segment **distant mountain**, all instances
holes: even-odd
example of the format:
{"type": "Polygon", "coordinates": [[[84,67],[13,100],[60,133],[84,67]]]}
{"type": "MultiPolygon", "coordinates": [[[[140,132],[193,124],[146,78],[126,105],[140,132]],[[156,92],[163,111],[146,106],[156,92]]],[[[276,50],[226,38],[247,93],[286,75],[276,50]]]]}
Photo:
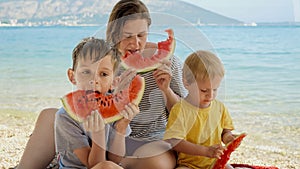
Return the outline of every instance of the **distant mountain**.
{"type": "Polygon", "coordinates": [[[152,12],[162,12],[181,17],[182,18],[192,23],[199,24],[208,24],[215,25],[213,24],[222,25],[240,24],[244,23],[235,19],[224,16],[207,10],[189,3],[178,0],[169,0],[165,1],[159,0],[146,0],[148,1],[144,1],[152,12]]]}
{"type": "MultiPolygon", "coordinates": [[[[29,1],[17,0],[0,0],[0,23],[15,24],[21,23],[27,25],[29,24],[34,25],[76,25],[93,24],[98,25],[107,23],[108,16],[113,6],[118,0],[33,0],[29,1]]],[[[166,13],[167,14],[177,16],[195,24],[211,24],[222,25],[243,24],[240,21],[220,15],[218,14],[193,5],[179,0],[145,0],[143,1],[149,8],[150,12],[166,13]]]]}

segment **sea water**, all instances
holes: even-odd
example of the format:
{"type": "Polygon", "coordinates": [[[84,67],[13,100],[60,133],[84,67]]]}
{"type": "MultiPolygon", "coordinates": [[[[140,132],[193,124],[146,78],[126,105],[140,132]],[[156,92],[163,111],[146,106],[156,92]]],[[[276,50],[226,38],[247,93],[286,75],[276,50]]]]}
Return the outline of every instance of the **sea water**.
{"type": "MultiPolygon", "coordinates": [[[[300,47],[299,43],[300,31],[300,27],[287,26],[233,27],[198,27],[197,35],[201,34],[205,36],[207,42],[222,60],[225,66],[226,72],[226,76],[224,80],[224,101],[231,105],[233,109],[237,109],[245,111],[260,111],[276,113],[291,113],[295,114],[300,113],[300,73],[300,47]]],[[[57,106],[60,104],[53,104],[55,99],[59,98],[63,93],[69,91],[71,86],[67,79],[66,71],[72,64],[71,57],[72,51],[75,46],[82,38],[95,35],[99,29],[98,27],[0,27],[0,86],[1,90],[0,97],[0,104],[1,108],[11,108],[22,109],[26,108],[34,110],[46,106],[57,106]]],[[[189,39],[183,46],[182,40],[178,38],[175,53],[182,61],[192,52],[199,49],[203,49],[201,44],[190,47],[189,43],[193,43],[198,40],[195,36],[195,32],[190,32],[186,31],[183,35],[189,39]]],[[[177,30],[183,30],[186,28],[180,28],[177,30]]],[[[158,39],[150,39],[154,41],[158,39]]]]}
{"type": "MultiPolygon", "coordinates": [[[[225,65],[226,75],[221,86],[220,98],[228,107],[238,127],[244,126],[236,130],[251,133],[259,132],[261,136],[267,133],[265,139],[269,141],[275,138],[279,143],[294,148],[299,156],[299,144],[300,120],[300,42],[300,26],[258,26],[254,27],[234,26],[209,26],[193,27],[191,32],[187,27],[179,26],[174,29],[177,44],[175,54],[183,61],[192,52],[200,49],[211,50],[219,56],[225,65]]],[[[34,112],[38,112],[47,107],[61,107],[59,98],[74,88],[68,80],[66,72],[72,64],[71,56],[73,48],[82,38],[95,35],[103,38],[103,27],[0,27],[0,109],[15,109],[34,112]]],[[[160,30],[167,28],[163,27],[151,28],[149,35],[149,41],[164,41],[166,33],[160,30]]]]}

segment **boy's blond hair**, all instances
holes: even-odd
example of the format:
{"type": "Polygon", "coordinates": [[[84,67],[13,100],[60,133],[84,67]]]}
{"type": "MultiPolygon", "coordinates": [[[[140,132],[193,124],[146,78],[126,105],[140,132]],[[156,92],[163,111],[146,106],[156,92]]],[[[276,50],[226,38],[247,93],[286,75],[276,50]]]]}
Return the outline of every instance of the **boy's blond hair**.
{"type": "Polygon", "coordinates": [[[216,77],[220,77],[223,78],[225,73],[225,70],[223,65],[221,61],[214,53],[207,51],[199,50],[189,55],[186,59],[183,68],[183,80],[184,78],[188,84],[192,83],[196,80],[204,80],[211,79],[216,77]]]}

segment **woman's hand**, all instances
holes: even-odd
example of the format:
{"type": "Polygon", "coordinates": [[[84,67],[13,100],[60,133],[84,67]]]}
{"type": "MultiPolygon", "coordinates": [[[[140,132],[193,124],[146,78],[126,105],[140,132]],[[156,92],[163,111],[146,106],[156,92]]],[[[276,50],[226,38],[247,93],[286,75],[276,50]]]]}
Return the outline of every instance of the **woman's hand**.
{"type": "Polygon", "coordinates": [[[133,79],[136,75],[137,74],[136,70],[132,69],[128,69],[126,70],[119,76],[115,78],[112,85],[114,90],[112,93],[114,94],[117,93],[122,90],[128,87],[133,79]]]}
{"type": "Polygon", "coordinates": [[[153,76],[157,84],[158,88],[164,92],[167,91],[170,86],[171,79],[172,77],[172,73],[170,65],[171,65],[171,62],[167,60],[163,60],[162,62],[161,60],[161,66],[156,69],[153,73],[153,76]]]}

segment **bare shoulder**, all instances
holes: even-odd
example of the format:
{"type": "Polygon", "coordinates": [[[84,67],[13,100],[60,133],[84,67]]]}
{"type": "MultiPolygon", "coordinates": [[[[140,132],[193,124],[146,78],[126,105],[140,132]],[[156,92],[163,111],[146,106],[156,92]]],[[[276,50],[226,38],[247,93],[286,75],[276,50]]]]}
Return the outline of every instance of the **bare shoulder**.
{"type": "Polygon", "coordinates": [[[57,108],[47,108],[45,109],[44,109],[40,112],[38,117],[38,121],[46,121],[44,120],[50,121],[54,121],[55,117],[55,115],[58,110],[57,108]]]}
{"type": "Polygon", "coordinates": [[[47,109],[43,109],[40,113],[41,114],[54,114],[59,110],[56,108],[45,108],[47,109]]]}

